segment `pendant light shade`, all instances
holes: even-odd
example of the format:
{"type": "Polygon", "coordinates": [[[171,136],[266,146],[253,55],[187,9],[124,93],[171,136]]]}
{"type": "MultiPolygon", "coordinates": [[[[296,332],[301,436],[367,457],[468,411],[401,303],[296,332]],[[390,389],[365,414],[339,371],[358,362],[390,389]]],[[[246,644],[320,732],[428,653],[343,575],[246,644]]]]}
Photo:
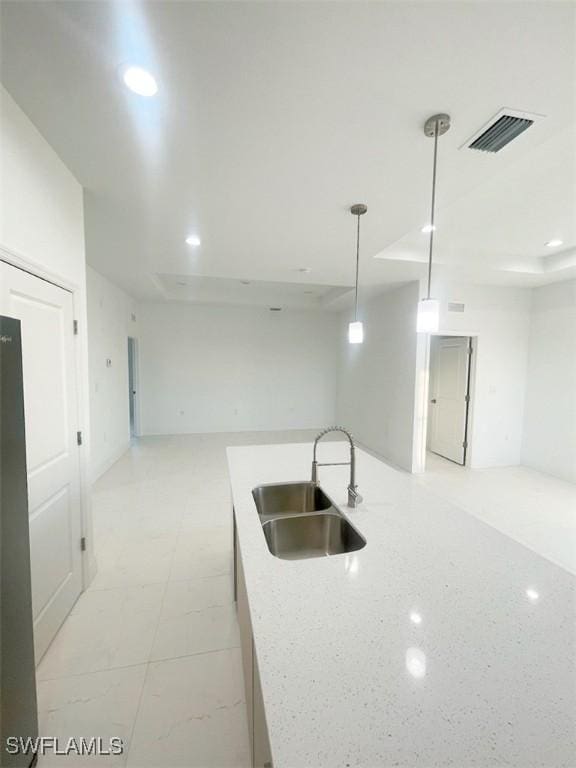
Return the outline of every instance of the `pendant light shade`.
{"type": "Polygon", "coordinates": [[[360,321],[354,321],[349,323],[348,330],[348,340],[350,344],[359,344],[363,343],[364,339],[364,334],[363,323],[360,321]]]}
{"type": "Polygon", "coordinates": [[[355,204],[350,208],[350,212],[357,217],[356,261],[355,298],[355,302],[354,321],[350,322],[348,328],[348,340],[350,344],[361,344],[364,340],[364,334],[363,323],[358,320],[358,291],[359,269],[360,228],[360,216],[367,212],[367,206],[364,204],[355,204]]]}
{"type": "Polygon", "coordinates": [[[430,222],[425,229],[429,234],[429,248],[427,290],[426,297],[419,301],[417,319],[417,333],[433,333],[439,331],[439,301],[431,297],[431,284],[435,222],[435,209],[436,191],[438,138],[450,129],[450,116],[446,114],[438,114],[429,118],[426,122],[424,128],[425,136],[434,138],[433,172],[432,181],[431,213],[430,222]]]}
{"type": "Polygon", "coordinates": [[[417,325],[417,333],[433,333],[439,331],[439,301],[431,298],[421,299],[418,306],[417,325]]]}

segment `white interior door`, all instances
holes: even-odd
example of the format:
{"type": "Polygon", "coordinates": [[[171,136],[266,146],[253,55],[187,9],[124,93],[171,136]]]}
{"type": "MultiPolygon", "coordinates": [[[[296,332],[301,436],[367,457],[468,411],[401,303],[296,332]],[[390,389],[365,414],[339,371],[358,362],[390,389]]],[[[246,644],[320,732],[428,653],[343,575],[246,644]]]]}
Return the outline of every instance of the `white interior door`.
{"type": "Polygon", "coordinates": [[[433,452],[460,464],[465,464],[465,444],[469,371],[470,358],[469,351],[469,339],[465,337],[432,337],[430,351],[430,399],[428,413],[428,449],[433,452]]]}
{"type": "Polygon", "coordinates": [[[0,261],[0,313],[21,320],[28,490],[31,557],[32,595],[36,659],[38,663],[81,591],[81,529],[79,452],[77,442],[77,405],[73,321],[73,300],[70,292],[0,261]]]}

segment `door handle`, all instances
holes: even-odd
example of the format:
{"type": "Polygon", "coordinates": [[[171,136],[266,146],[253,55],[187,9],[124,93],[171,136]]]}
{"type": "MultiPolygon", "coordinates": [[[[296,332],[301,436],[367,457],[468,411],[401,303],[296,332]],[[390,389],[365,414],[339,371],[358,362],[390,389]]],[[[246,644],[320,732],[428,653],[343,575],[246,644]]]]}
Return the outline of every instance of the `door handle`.
{"type": "Polygon", "coordinates": [[[437,402],[438,401],[434,398],[435,399],[431,399],[430,401],[432,404],[436,404],[437,402]]]}

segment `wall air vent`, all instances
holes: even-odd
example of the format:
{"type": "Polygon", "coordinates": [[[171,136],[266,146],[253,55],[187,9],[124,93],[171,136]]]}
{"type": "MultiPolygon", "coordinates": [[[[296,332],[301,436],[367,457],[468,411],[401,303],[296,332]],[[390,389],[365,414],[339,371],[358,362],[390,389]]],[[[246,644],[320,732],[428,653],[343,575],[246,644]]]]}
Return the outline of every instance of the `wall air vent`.
{"type": "Polygon", "coordinates": [[[539,119],[544,116],[506,109],[503,109],[496,115],[464,144],[464,147],[485,152],[495,153],[500,151],[530,127],[539,119]]]}
{"type": "Polygon", "coordinates": [[[465,311],[465,307],[464,303],[456,302],[448,302],[447,308],[449,313],[450,312],[455,312],[462,313],[465,311]]]}

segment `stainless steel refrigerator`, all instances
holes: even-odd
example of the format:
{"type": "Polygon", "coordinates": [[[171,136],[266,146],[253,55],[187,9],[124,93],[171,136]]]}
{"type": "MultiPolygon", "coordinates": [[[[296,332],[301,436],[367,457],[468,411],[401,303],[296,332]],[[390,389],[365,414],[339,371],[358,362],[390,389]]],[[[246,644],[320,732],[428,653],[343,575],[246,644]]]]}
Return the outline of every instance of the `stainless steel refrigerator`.
{"type": "Polygon", "coordinates": [[[31,751],[15,750],[14,740],[36,739],[38,732],[31,590],[29,529],[27,487],[25,430],[20,321],[0,316],[0,767],[5,768],[28,768],[37,760],[31,751]]]}

